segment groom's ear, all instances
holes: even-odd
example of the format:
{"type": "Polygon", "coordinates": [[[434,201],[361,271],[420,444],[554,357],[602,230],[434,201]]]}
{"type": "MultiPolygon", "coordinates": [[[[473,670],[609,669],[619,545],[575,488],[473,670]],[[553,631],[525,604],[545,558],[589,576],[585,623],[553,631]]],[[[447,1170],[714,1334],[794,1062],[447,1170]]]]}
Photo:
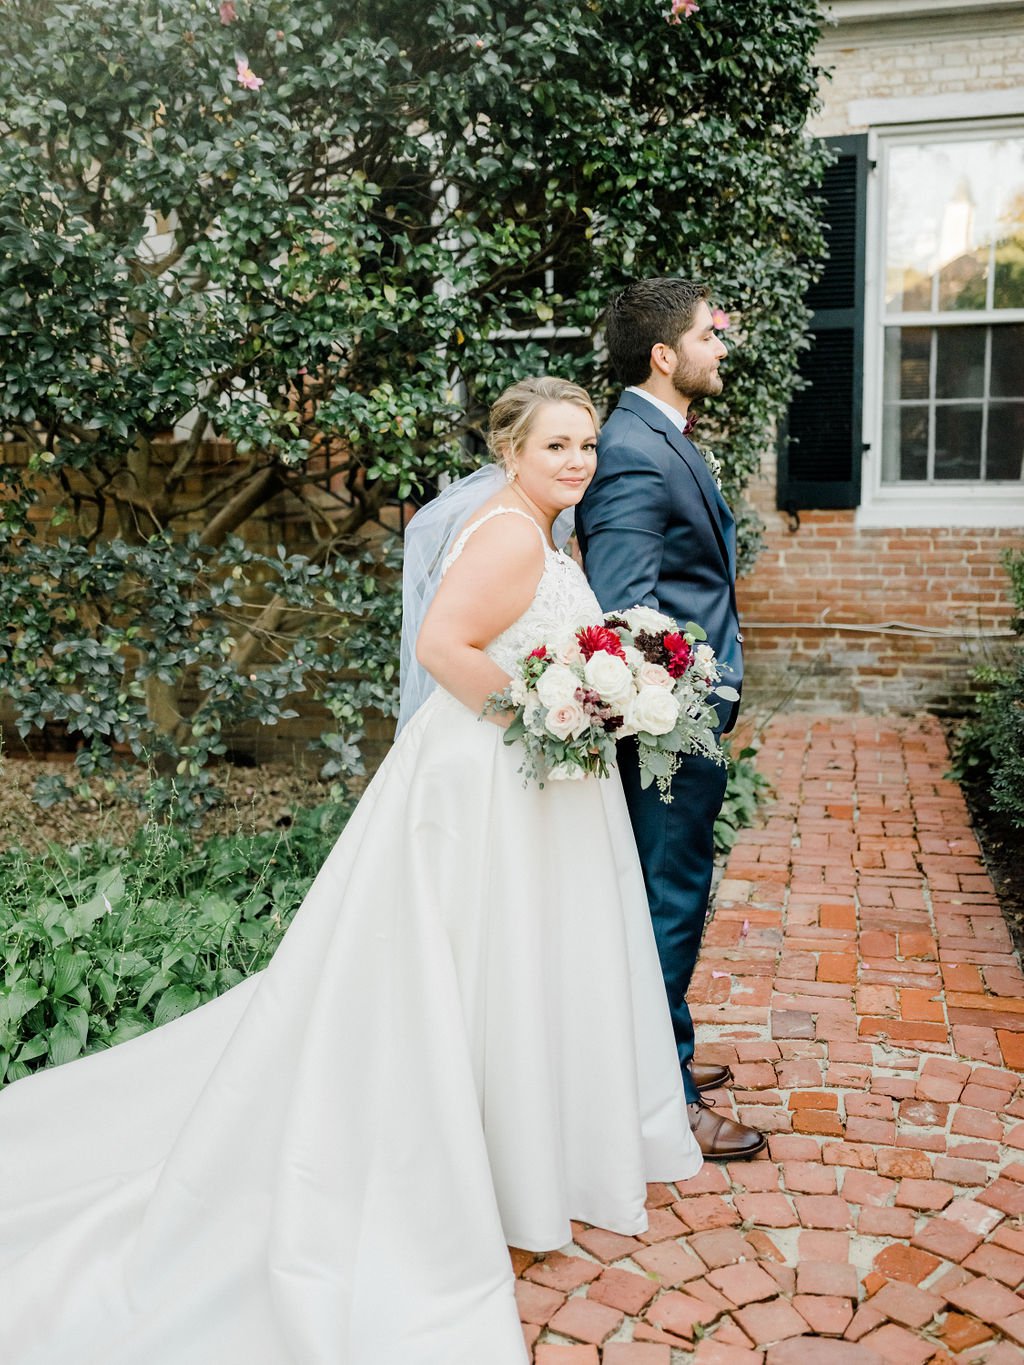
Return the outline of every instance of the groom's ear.
{"type": "Polygon", "coordinates": [[[674,371],[677,361],[677,354],[673,348],[662,342],[657,342],[651,347],[650,360],[650,377],[656,374],[669,375],[674,371]]]}

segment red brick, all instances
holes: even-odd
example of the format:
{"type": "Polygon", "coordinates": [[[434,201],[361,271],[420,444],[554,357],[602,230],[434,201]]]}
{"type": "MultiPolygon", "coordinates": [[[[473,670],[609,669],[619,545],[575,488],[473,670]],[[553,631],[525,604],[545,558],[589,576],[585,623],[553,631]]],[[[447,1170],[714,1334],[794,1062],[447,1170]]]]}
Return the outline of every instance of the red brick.
{"type": "Polygon", "coordinates": [[[834,1168],[824,1166],[821,1161],[804,1163],[792,1162],[783,1163],[782,1176],[787,1191],[814,1194],[835,1194],[837,1187],[837,1176],[834,1168]]]}
{"type": "Polygon", "coordinates": [[[797,1294],[792,1300],[793,1306],[804,1319],[815,1335],[841,1337],[851,1322],[854,1310],[848,1298],[831,1296],[809,1296],[797,1294]]]}
{"type": "Polygon", "coordinates": [[[930,1179],[932,1174],[932,1165],[928,1157],[922,1152],[912,1149],[897,1148],[876,1151],[876,1164],[878,1172],[884,1176],[905,1178],[930,1179]]]}
{"type": "Polygon", "coordinates": [[[1005,1090],[987,1087],[974,1084],[973,1080],[965,1087],[959,1100],[964,1106],[976,1108],[996,1114],[1005,1108],[1007,1101],[1007,1095],[1005,1090]]]}
{"type": "Polygon", "coordinates": [[[1010,1288],[1015,1288],[1024,1282],[1024,1256],[997,1245],[992,1244],[981,1246],[963,1261],[964,1267],[976,1273],[990,1276],[1010,1288]]]}
{"type": "Polygon", "coordinates": [[[524,1273],[524,1278],[546,1287],[567,1294],[601,1275],[601,1266],[583,1258],[567,1256],[558,1252],[552,1252],[532,1264],[524,1273]]]}
{"type": "Polygon", "coordinates": [[[854,1344],[851,1340],[840,1341],[833,1339],[794,1338],[771,1347],[767,1354],[766,1365],[882,1365],[881,1357],[874,1350],[854,1344]]]}
{"type": "Polygon", "coordinates": [[[902,1179],[896,1198],[896,1205],[925,1211],[937,1211],[946,1207],[952,1200],[955,1192],[952,1186],[935,1179],[928,1180],[902,1179]]]}
{"type": "Polygon", "coordinates": [[[755,1304],[736,1310],[734,1317],[742,1328],[755,1344],[759,1346],[806,1334],[808,1330],[807,1322],[788,1302],[780,1298],[771,1303],[755,1304]]]}
{"type": "Polygon", "coordinates": [[[734,1305],[738,1306],[775,1297],[779,1290],[774,1279],[755,1263],[748,1262],[719,1268],[708,1273],[707,1280],[734,1305]]]}
{"type": "Polygon", "coordinates": [[[895,1244],[883,1249],[874,1259],[874,1266],[886,1277],[917,1285],[931,1274],[940,1264],[940,1259],[922,1250],[895,1244]]]}
{"type": "Polygon", "coordinates": [[[986,1322],[994,1322],[1024,1311],[1024,1300],[996,1281],[985,1277],[978,1277],[958,1288],[951,1289],[946,1296],[954,1306],[986,1322]]]}
{"type": "Polygon", "coordinates": [[[909,1328],[922,1328],[942,1311],[945,1305],[945,1300],[906,1282],[892,1281],[878,1290],[871,1300],[871,1306],[887,1318],[909,1328]]]}
{"type": "Polygon", "coordinates": [[[692,1232],[696,1232],[732,1226],[740,1222],[740,1218],[735,1209],[718,1195],[708,1194],[682,1200],[673,1205],[673,1216],[674,1229],[669,1229],[667,1223],[659,1225],[647,1234],[641,1234],[642,1240],[658,1241],[692,1232]]]}
{"type": "Polygon", "coordinates": [[[674,1288],[705,1274],[706,1268],[703,1262],[680,1244],[673,1242],[658,1243],[635,1253],[631,1258],[649,1274],[655,1276],[663,1284],[674,1288]]]}
{"type": "Polygon", "coordinates": [[[794,1196],[794,1205],[800,1222],[804,1227],[838,1229],[852,1227],[852,1217],[850,1208],[846,1201],[839,1196],[829,1195],[794,1196]]]}
{"type": "Polygon", "coordinates": [[[745,1238],[733,1229],[722,1229],[694,1234],[687,1240],[687,1244],[710,1269],[748,1259],[756,1259],[756,1254],[745,1238]]]}
{"type": "Polygon", "coordinates": [[[763,1365],[764,1355],[762,1351],[749,1349],[739,1346],[725,1344],[715,1338],[704,1338],[699,1342],[693,1359],[696,1365],[763,1365]]]}
{"type": "Polygon", "coordinates": [[[909,1210],[886,1207],[865,1206],[860,1210],[857,1221],[857,1231],[863,1236],[884,1236],[909,1241],[914,1234],[915,1217],[909,1210]]]}
{"type": "Polygon", "coordinates": [[[671,1365],[671,1350],[669,1346],[650,1343],[626,1342],[607,1342],[602,1351],[602,1365],[671,1365]]]}
{"type": "Polygon", "coordinates": [[[598,1345],[618,1329],[623,1320],[623,1313],[591,1299],[583,1297],[571,1297],[549,1321],[549,1327],[562,1335],[572,1337],[582,1342],[598,1345]]]}
{"type": "MultiPolygon", "coordinates": [[[[638,1235],[639,1240],[648,1245],[680,1236],[693,1229],[689,1224],[681,1221],[672,1210],[664,1208],[656,1208],[648,1211],[648,1229],[638,1235]]],[[[716,1196],[699,1196],[693,1200],[685,1201],[689,1205],[694,1206],[702,1203],[704,1198],[721,1203],[716,1196]]],[[[702,1226],[715,1226],[720,1224],[706,1223],[702,1226]]],[[[676,1204],[675,1209],[682,1206],[676,1204]]]]}
{"type": "Polygon", "coordinates": [[[550,1344],[545,1343],[535,1346],[535,1365],[600,1365],[596,1346],[573,1346],[550,1344]]]}
{"type": "Polygon", "coordinates": [[[819,1262],[801,1260],[797,1267],[797,1292],[802,1295],[823,1295],[837,1297],[846,1297],[856,1301],[859,1294],[857,1271],[853,1265],[831,1261],[819,1262]]]}
{"type": "Polygon", "coordinates": [[[804,1161],[820,1160],[821,1154],[820,1145],[809,1138],[784,1135],[771,1135],[768,1144],[771,1161],[780,1162],[789,1160],[804,1161]]]}
{"type": "Polygon", "coordinates": [[[951,1351],[959,1353],[992,1337],[992,1330],[972,1317],[949,1311],[937,1333],[951,1351]]]}
{"type": "Polygon", "coordinates": [[[976,1248],[981,1240],[981,1236],[960,1224],[951,1220],[940,1218],[934,1218],[927,1221],[912,1238],[912,1245],[922,1250],[940,1255],[944,1259],[959,1263],[976,1248]]]}
{"type": "Polygon", "coordinates": [[[659,1291],[661,1286],[657,1281],[640,1274],[619,1268],[613,1267],[606,1270],[587,1290],[587,1297],[632,1316],[638,1316],[659,1291]]]}
{"type": "Polygon", "coordinates": [[[888,1323],[862,1338],[862,1345],[875,1349],[887,1365],[925,1365],[935,1354],[934,1343],[929,1343],[912,1334],[904,1328],[892,1323],[888,1323]]]}
{"type": "Polygon", "coordinates": [[[1024,1033],[1002,1029],[996,1029],[996,1035],[1001,1051],[1004,1064],[1008,1067],[1024,1071],[1024,1033]]]}
{"type": "Polygon", "coordinates": [[[754,1224],[769,1227],[781,1228],[794,1226],[799,1222],[786,1196],[782,1192],[759,1194],[737,1194],[734,1198],[735,1207],[743,1219],[754,1224]]]}
{"type": "Polygon", "coordinates": [[[643,1244],[635,1238],[578,1223],[572,1223],[574,1242],[602,1262],[611,1263],[631,1255],[642,1248],[643,1244]]]}
{"type": "Polygon", "coordinates": [[[519,1279],[515,1283],[515,1292],[520,1319],[524,1322],[545,1325],[559,1308],[564,1304],[566,1296],[558,1291],[519,1279]]]}
{"type": "Polygon", "coordinates": [[[692,1340],[694,1326],[707,1324],[719,1316],[718,1309],[694,1297],[675,1291],[669,1291],[661,1296],[646,1312],[646,1320],[654,1326],[688,1340],[692,1340]]]}
{"type": "Polygon", "coordinates": [[[1001,1179],[997,1179],[994,1183],[976,1195],[978,1203],[987,1204],[1010,1217],[1018,1217],[1024,1214],[1024,1187],[1014,1182],[1001,1179]]]}
{"type": "Polygon", "coordinates": [[[847,1170],[844,1175],[842,1187],[842,1196],[849,1202],[863,1205],[867,1204],[879,1206],[887,1203],[897,1188],[896,1182],[871,1172],[859,1170],[847,1170]]]}

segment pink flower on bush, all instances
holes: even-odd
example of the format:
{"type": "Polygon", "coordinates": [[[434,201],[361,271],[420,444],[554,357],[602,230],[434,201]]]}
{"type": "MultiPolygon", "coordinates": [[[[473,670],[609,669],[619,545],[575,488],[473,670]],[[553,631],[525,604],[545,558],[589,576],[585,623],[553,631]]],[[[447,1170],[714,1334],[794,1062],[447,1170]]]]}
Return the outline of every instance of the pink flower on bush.
{"type": "Polygon", "coordinates": [[[712,310],[712,324],[715,329],[721,331],[727,330],[731,326],[729,315],[722,309],[717,307],[712,310]]]}
{"type": "Polygon", "coordinates": [[[234,5],[231,0],[225,0],[219,6],[219,17],[222,25],[228,25],[237,19],[237,13],[234,5]]]}
{"type": "Polygon", "coordinates": [[[681,21],[680,15],[687,18],[700,9],[695,0],[672,0],[671,11],[667,18],[670,24],[678,25],[681,21]]]}
{"type": "Polygon", "coordinates": [[[237,79],[244,88],[255,91],[259,90],[264,82],[262,78],[257,77],[251,69],[245,59],[241,58],[237,62],[237,79]]]}

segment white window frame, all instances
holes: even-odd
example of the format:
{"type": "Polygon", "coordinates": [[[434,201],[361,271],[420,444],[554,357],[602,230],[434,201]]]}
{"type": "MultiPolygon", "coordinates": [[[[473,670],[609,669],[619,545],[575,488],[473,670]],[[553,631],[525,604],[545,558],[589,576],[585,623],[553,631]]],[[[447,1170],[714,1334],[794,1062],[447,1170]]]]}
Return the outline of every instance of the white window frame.
{"type": "MultiPolygon", "coordinates": [[[[886,181],[885,160],[889,148],[926,139],[972,140],[1005,132],[1024,135],[1024,117],[933,120],[934,106],[922,99],[920,117],[915,121],[909,100],[896,101],[904,121],[869,130],[868,153],[872,167],[868,187],[865,287],[863,425],[865,448],[862,472],[862,496],[856,515],[857,527],[874,528],[948,526],[1005,528],[1024,527],[1024,482],[983,484],[979,481],[944,481],[942,485],[924,483],[886,484],[882,483],[884,347],[885,327],[894,325],[895,317],[885,312],[886,181]]],[[[958,324],[991,323],[991,313],[957,313],[958,324]]],[[[932,315],[898,314],[904,326],[931,326],[932,315]]],[[[1024,309],[999,310],[999,318],[1008,322],[1024,322],[1024,309]]]]}

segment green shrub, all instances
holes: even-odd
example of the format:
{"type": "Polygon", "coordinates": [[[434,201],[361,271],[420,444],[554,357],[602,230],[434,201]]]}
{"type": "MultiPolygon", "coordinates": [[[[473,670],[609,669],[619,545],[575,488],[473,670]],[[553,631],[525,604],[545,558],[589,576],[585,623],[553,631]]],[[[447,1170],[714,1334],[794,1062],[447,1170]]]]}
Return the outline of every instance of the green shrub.
{"type": "MultiPolygon", "coordinates": [[[[1007,663],[979,667],[974,676],[983,689],[975,696],[976,712],[958,729],[953,748],[954,763],[953,777],[986,787],[993,810],[1005,816],[1015,828],[1024,828],[1024,648],[1017,642],[1007,663]]],[[[1024,633],[1024,551],[1007,551],[1002,558],[1011,582],[1011,591],[1017,614],[1013,624],[1018,634],[1024,633]]]]}
{"type": "Polygon", "coordinates": [[[728,782],[722,808],[715,825],[714,834],[716,852],[720,855],[726,854],[733,848],[739,831],[753,825],[759,807],[770,795],[771,785],[766,777],[757,770],[754,761],[756,749],[744,746],[734,757],[729,740],[724,740],[723,745],[728,767],[728,782]]]}
{"type": "Polygon", "coordinates": [[[124,849],[100,842],[30,858],[16,851],[5,853],[0,880],[0,1083],[120,1042],[168,1021],[217,996],[266,965],[347,816],[346,808],[331,804],[300,814],[287,832],[213,838],[198,846],[178,829],[149,825],[124,849]]]}

